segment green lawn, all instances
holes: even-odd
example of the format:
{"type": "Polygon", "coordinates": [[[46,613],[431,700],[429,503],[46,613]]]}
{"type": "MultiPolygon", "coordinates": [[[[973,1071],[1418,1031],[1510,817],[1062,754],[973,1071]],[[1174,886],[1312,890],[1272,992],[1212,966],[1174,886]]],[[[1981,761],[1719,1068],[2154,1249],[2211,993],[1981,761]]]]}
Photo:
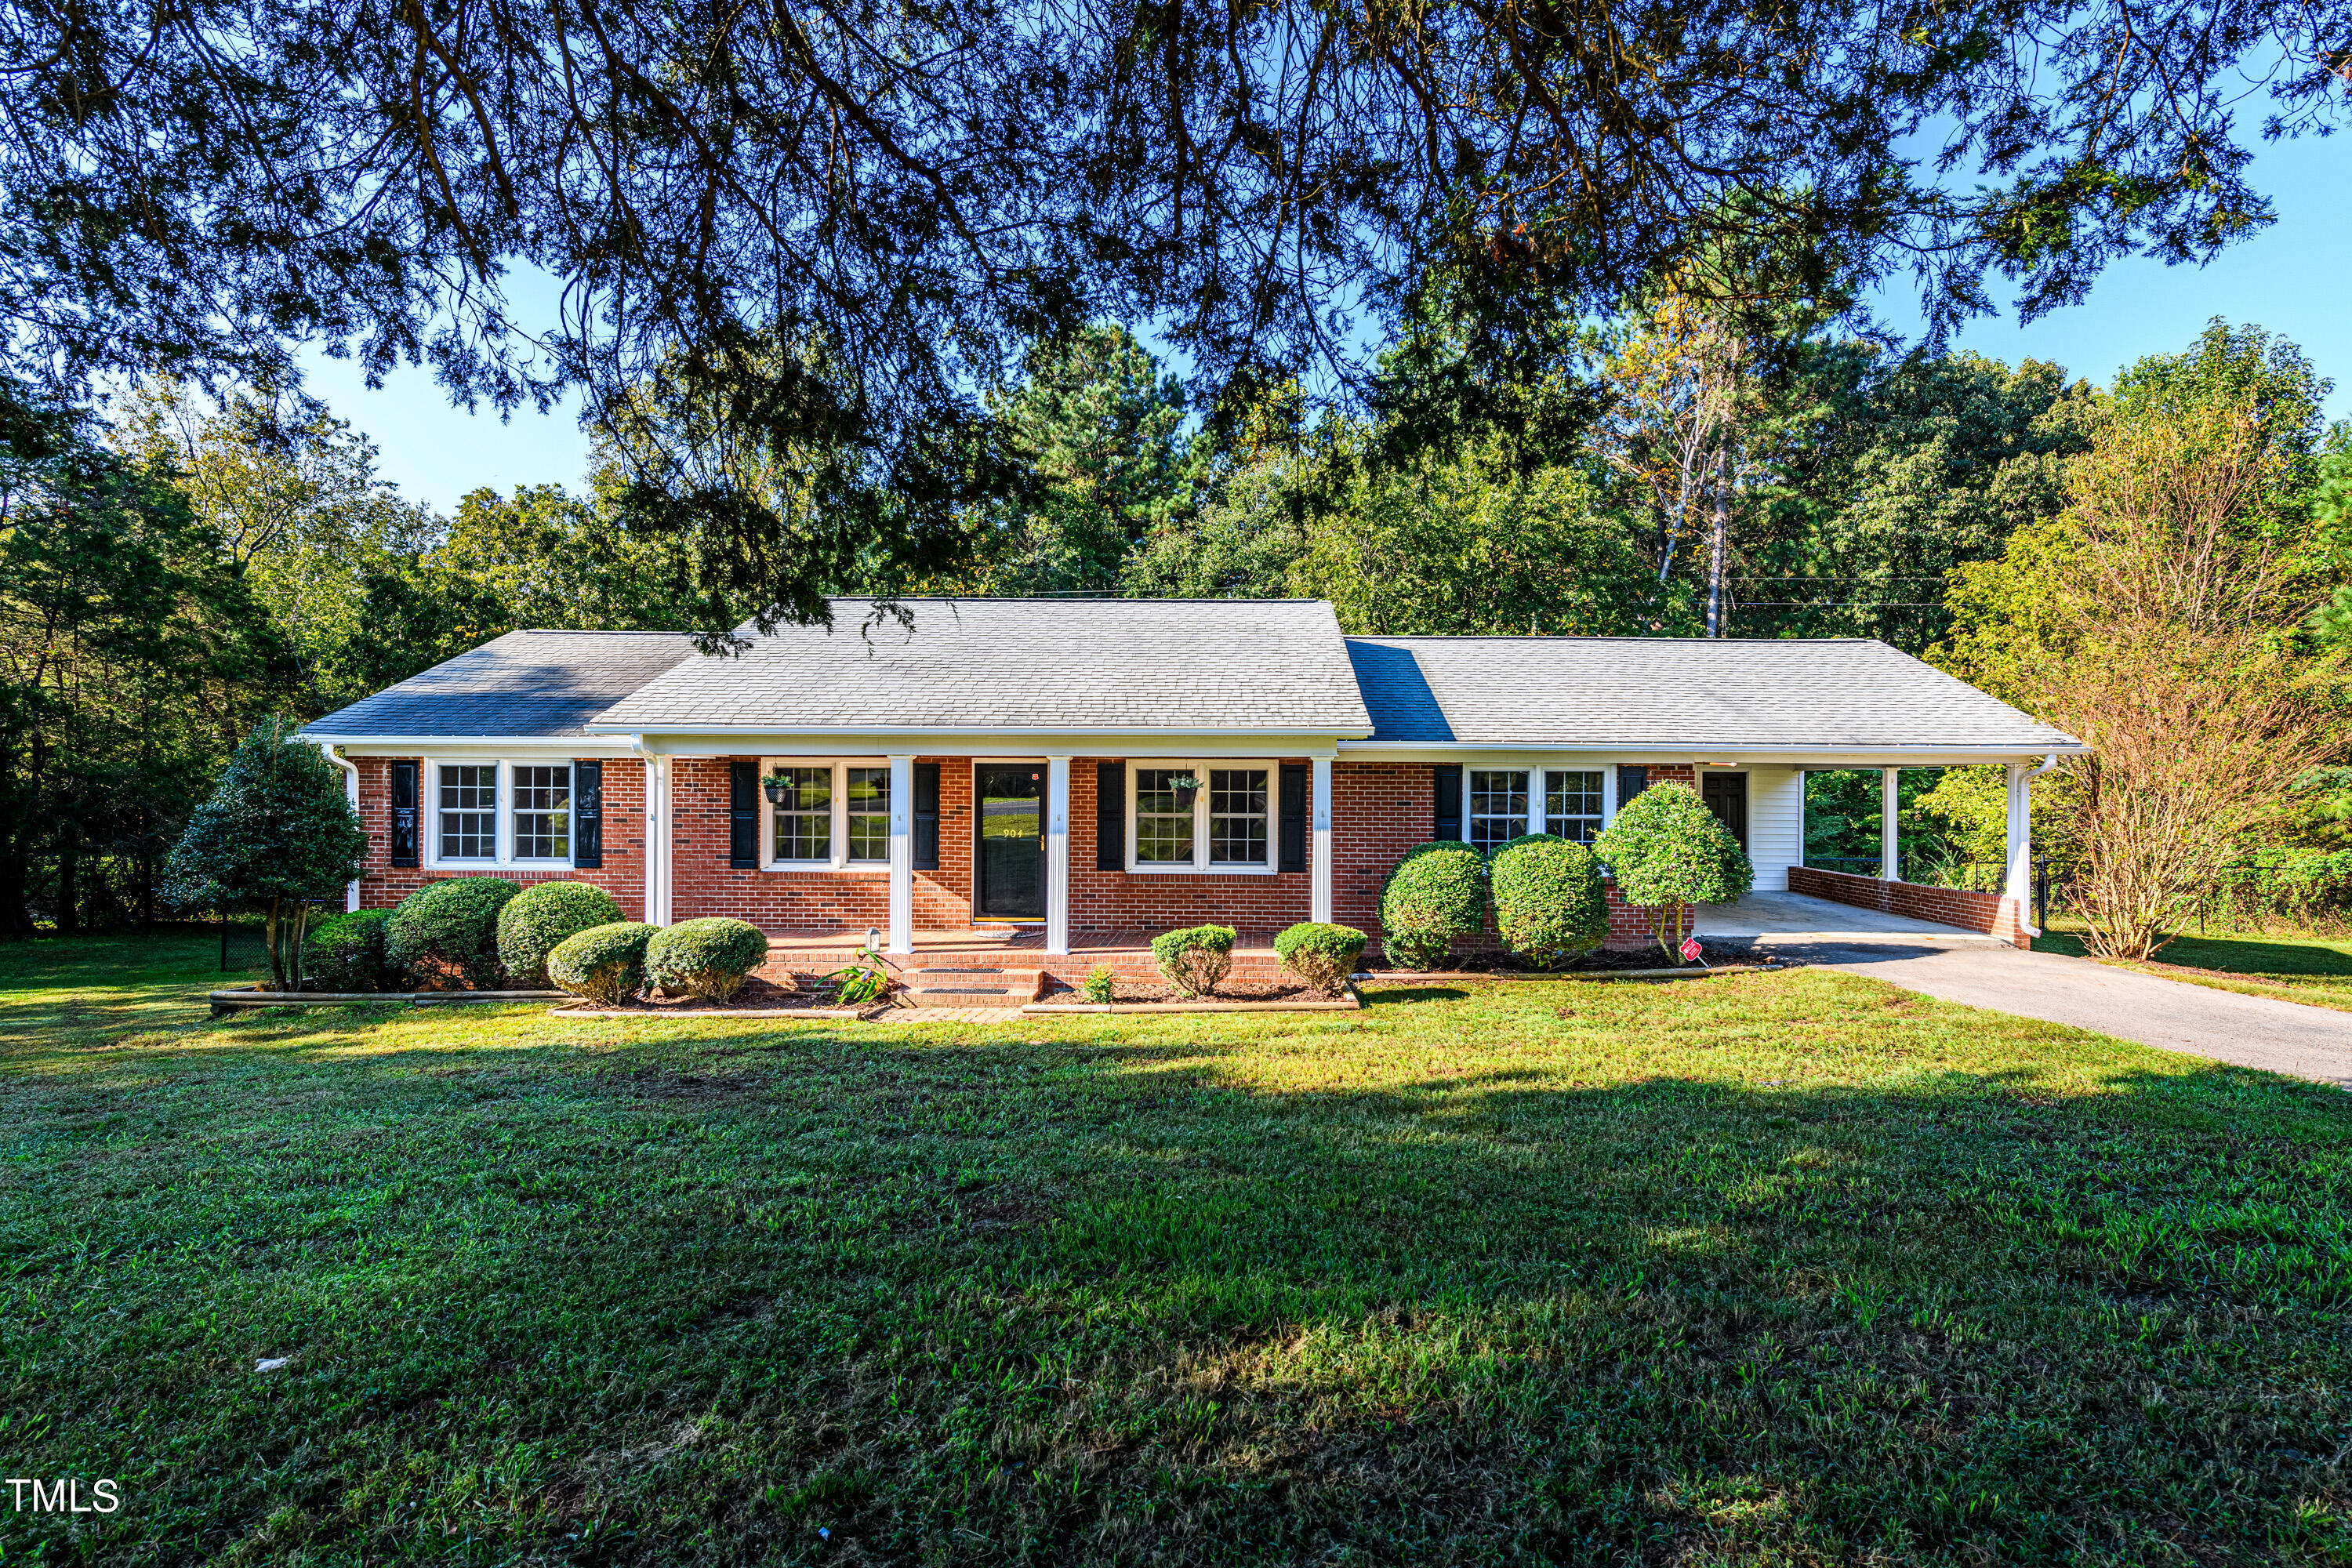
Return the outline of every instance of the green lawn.
{"type": "Polygon", "coordinates": [[[2352,1098],[2321,1089],[1920,998],[1855,975],[1809,970],[1664,985],[1560,983],[1375,994],[1362,1016],[1025,1022],[1014,1027],[553,1020],[535,1009],[334,1012],[210,1022],[194,998],[215,978],[208,938],[0,947],[0,1462],[8,1476],[115,1477],[130,1500],[116,1520],[71,1524],[0,1510],[0,1563],[2352,1563],[2352,1098]]]}
{"type": "MultiPolygon", "coordinates": [[[[2183,933],[2160,948],[2151,967],[2174,978],[2226,989],[2352,1011],[2352,939],[2279,931],[2218,932],[2205,934],[2183,933]]],[[[2035,940],[2035,949],[2086,957],[2078,920],[2054,916],[2044,936],[2035,940]]]]}

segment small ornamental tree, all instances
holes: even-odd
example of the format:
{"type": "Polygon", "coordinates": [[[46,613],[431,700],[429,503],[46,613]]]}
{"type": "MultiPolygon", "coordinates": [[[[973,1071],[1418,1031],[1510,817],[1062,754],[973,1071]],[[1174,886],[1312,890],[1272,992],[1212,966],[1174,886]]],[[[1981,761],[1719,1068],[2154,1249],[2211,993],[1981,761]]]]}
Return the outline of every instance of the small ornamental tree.
{"type": "Polygon", "coordinates": [[[1437,840],[1408,849],[1384,883],[1381,909],[1383,950],[1390,963],[1414,969],[1427,969],[1444,960],[1454,937],[1476,935],[1483,927],[1486,896],[1486,868],[1484,857],[1472,846],[1459,841],[1437,840]]]}
{"type": "Polygon", "coordinates": [[[1621,898],[1647,911],[1660,947],[1676,963],[1689,929],[1692,905],[1734,901],[1751,889],[1754,873],[1747,855],[1693,790],[1680,784],[1664,783],[1650,786],[1623,808],[1594,841],[1592,853],[1612,871],[1621,898]]]}
{"type": "Polygon", "coordinates": [[[263,914],[273,984],[283,989],[299,989],[302,982],[304,941],[314,901],[338,897],[361,872],[369,839],[344,794],[344,774],[314,746],[293,739],[294,726],[274,716],[257,728],[233,754],[212,796],[196,808],[167,863],[163,885],[166,900],[185,910],[252,910],[263,914]]]}
{"type": "Polygon", "coordinates": [[[1599,946],[1608,934],[1607,914],[1601,873],[1592,855],[1578,843],[1546,833],[1517,837],[1496,848],[1489,865],[1489,879],[1498,933],[1511,952],[1546,970],[1599,946]]]}

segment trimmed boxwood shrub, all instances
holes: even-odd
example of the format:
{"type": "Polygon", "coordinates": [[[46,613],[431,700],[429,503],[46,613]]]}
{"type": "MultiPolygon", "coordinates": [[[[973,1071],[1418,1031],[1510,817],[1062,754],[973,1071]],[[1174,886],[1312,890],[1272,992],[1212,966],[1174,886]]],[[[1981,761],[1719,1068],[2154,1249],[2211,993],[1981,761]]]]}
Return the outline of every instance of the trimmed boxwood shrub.
{"type": "Polygon", "coordinates": [[[418,978],[429,974],[456,979],[470,989],[496,989],[501,977],[498,948],[499,914],[521,891],[515,882],[498,878],[468,877],[430,882],[407,897],[393,911],[386,927],[387,958],[393,964],[418,978]]]}
{"type": "Polygon", "coordinates": [[[1349,976],[1354,973],[1367,942],[1366,932],[1347,926],[1308,921],[1293,925],[1276,937],[1274,947],[1280,961],[1315,989],[1328,994],[1339,994],[1349,976]]]}
{"type": "Polygon", "coordinates": [[[737,993],[749,971],[766,960],[769,951],[768,937],[757,927],[732,918],[710,917],[689,920],[660,929],[646,950],[646,980],[667,994],[683,994],[708,1000],[729,1000],[737,993]]]}
{"type": "Polygon", "coordinates": [[[1232,949],[1238,934],[1234,929],[1211,924],[1169,931],[1152,939],[1152,952],[1160,973],[1173,989],[1184,996],[1209,996],[1230,971],[1232,949]]]}
{"type": "Polygon", "coordinates": [[[538,987],[547,984],[546,961],[551,951],[564,939],[592,928],[623,921],[624,914],[618,900],[604,889],[578,881],[551,881],[530,885],[503,907],[498,916],[498,955],[508,976],[519,987],[538,987]]]}
{"type": "Polygon", "coordinates": [[[1486,866],[1484,857],[1469,844],[1438,839],[1409,849],[1391,872],[1382,889],[1381,910],[1384,951],[1391,963],[1414,969],[1429,969],[1444,960],[1454,937],[1477,934],[1483,927],[1486,895],[1486,866]]]}
{"type": "Polygon", "coordinates": [[[1518,836],[1497,847],[1490,859],[1488,876],[1497,931],[1507,948],[1539,968],[1552,968],[1572,956],[1594,950],[1606,937],[1609,926],[1601,871],[1591,852],[1576,843],[1547,833],[1518,836]]]}
{"type": "Polygon", "coordinates": [[[1689,929],[1692,905],[1728,902],[1744,896],[1753,885],[1753,868],[1748,858],[1692,788],[1676,783],[1653,784],[1625,806],[1595,841],[1592,852],[1610,868],[1623,900],[1648,911],[1659,943],[1673,962],[1682,962],[1679,951],[1689,929]]]}
{"type": "Polygon", "coordinates": [[[565,938],[547,955],[546,967],[550,979],[560,988],[606,1005],[615,1005],[635,996],[644,984],[646,954],[649,943],[659,929],[646,923],[621,921],[594,927],[565,938]]]}
{"type": "Polygon", "coordinates": [[[400,972],[389,962],[386,952],[386,928],[393,911],[387,909],[370,909],[341,914],[326,921],[308,934],[304,963],[309,975],[323,992],[362,993],[402,989],[400,972]]]}

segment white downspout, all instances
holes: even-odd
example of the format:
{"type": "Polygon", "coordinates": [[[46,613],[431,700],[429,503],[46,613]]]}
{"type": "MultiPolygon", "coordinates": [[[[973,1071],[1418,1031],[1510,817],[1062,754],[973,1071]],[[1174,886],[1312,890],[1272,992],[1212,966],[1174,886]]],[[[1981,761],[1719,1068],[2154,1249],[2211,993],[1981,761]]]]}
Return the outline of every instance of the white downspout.
{"type": "MultiPolygon", "coordinates": [[[[339,754],[331,743],[322,742],[318,743],[323,755],[344,770],[346,798],[356,815],[359,805],[360,775],[355,764],[339,754]]],[[[346,885],[346,913],[359,910],[361,900],[361,882],[355,879],[346,885]]]]}

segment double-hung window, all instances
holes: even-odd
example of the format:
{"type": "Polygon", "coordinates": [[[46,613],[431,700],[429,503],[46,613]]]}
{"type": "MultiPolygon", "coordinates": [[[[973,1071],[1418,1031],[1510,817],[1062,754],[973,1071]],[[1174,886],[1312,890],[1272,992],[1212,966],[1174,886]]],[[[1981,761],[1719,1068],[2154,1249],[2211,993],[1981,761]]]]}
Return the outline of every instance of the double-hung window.
{"type": "Polygon", "coordinates": [[[834,762],[807,763],[787,759],[769,759],[763,767],[763,792],[767,800],[765,864],[786,869],[887,868],[889,856],[891,800],[889,767],[834,762]]]}
{"type": "Polygon", "coordinates": [[[531,762],[438,763],[427,758],[428,850],[432,865],[570,865],[574,852],[574,770],[570,761],[531,762]]]}
{"type": "Polygon", "coordinates": [[[569,860],[571,853],[572,768],[567,764],[518,764],[512,768],[513,794],[513,860],[569,860]]]}
{"type": "Polygon", "coordinates": [[[442,860],[497,860],[497,764],[442,764],[438,769],[436,798],[437,858],[442,860]]]}
{"type": "Polygon", "coordinates": [[[1272,870],[1271,764],[1262,763],[1192,763],[1155,761],[1130,766],[1131,794],[1129,816],[1133,828],[1129,867],[1138,871],[1203,870],[1225,872],[1259,872],[1272,870]]]}
{"type": "Polygon", "coordinates": [[[1527,833],[1528,808],[1528,773],[1521,770],[1473,770],[1469,773],[1469,843],[1483,853],[1489,853],[1506,842],[1527,833]]]}
{"type": "Polygon", "coordinates": [[[1599,771],[1552,771],[1546,773],[1544,826],[1546,832],[1589,846],[1603,825],[1603,774],[1599,771]]]}

